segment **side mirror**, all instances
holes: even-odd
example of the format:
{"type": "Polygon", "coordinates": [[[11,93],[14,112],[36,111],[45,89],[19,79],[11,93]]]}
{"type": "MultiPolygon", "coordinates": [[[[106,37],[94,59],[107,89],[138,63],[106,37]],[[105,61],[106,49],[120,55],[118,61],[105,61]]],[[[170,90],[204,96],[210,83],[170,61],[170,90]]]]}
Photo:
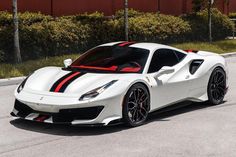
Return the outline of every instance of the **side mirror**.
{"type": "Polygon", "coordinates": [[[72,59],[66,59],[65,58],[64,63],[65,68],[69,67],[72,63],[72,59]]]}
{"type": "Polygon", "coordinates": [[[168,66],[164,66],[153,76],[156,78],[157,78],[162,75],[165,74],[169,74],[174,72],[176,70],[173,68],[168,66]]]}

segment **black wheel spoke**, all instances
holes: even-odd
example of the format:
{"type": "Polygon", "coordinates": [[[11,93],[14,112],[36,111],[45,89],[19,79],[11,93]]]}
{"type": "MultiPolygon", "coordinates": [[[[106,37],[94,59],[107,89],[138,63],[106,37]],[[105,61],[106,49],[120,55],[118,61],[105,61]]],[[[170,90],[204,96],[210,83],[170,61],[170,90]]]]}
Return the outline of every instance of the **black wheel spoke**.
{"type": "Polygon", "coordinates": [[[221,81],[216,84],[218,85],[224,85],[225,84],[225,80],[221,80],[221,81]]]}
{"type": "Polygon", "coordinates": [[[140,109],[139,112],[143,119],[145,117],[145,113],[144,115],[140,109]]]}
{"type": "Polygon", "coordinates": [[[135,117],[137,113],[137,110],[134,110],[134,113],[132,115],[132,121],[135,121],[135,117]]]}
{"type": "Polygon", "coordinates": [[[149,107],[149,103],[148,101],[149,99],[148,94],[144,89],[140,88],[136,88],[131,91],[129,95],[127,107],[128,111],[128,116],[133,123],[138,123],[146,119],[146,118],[148,114],[149,107]]]}
{"type": "Polygon", "coordinates": [[[129,102],[128,103],[128,109],[130,110],[135,108],[136,103],[135,103],[131,101],[129,102]]]}
{"type": "Polygon", "coordinates": [[[148,99],[147,95],[145,98],[140,100],[139,103],[145,103],[148,99]]]}
{"type": "Polygon", "coordinates": [[[212,77],[212,81],[209,87],[210,87],[210,90],[212,98],[217,101],[222,100],[224,97],[226,85],[225,76],[225,74],[220,71],[216,71],[212,77]]]}
{"type": "Polygon", "coordinates": [[[217,81],[218,75],[218,71],[213,78],[213,82],[216,83],[217,81]]]}
{"type": "Polygon", "coordinates": [[[224,75],[220,75],[222,76],[219,76],[217,81],[218,83],[222,81],[224,81],[224,75]]]}

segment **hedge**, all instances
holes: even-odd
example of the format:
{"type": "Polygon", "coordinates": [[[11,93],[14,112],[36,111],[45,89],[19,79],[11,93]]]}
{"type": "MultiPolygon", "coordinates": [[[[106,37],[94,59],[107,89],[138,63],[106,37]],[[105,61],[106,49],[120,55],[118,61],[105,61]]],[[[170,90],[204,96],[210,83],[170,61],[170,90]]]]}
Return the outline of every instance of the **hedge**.
{"type": "MultiPolygon", "coordinates": [[[[35,59],[41,57],[52,56],[56,56],[64,54],[80,52],[102,43],[123,40],[124,38],[124,28],[123,11],[119,11],[112,17],[106,17],[101,13],[97,12],[90,14],[83,14],[54,18],[50,16],[39,13],[31,13],[27,12],[19,14],[19,26],[21,53],[24,60],[35,59]]],[[[201,12],[183,17],[177,17],[155,13],[145,13],[131,9],[129,11],[129,28],[130,40],[135,41],[141,41],[167,43],[180,42],[190,40],[206,40],[207,32],[206,24],[207,20],[206,11],[201,12]]],[[[13,61],[13,32],[12,15],[7,12],[0,12],[0,61],[8,62],[13,61]]],[[[213,12],[213,38],[216,40],[225,38],[232,29],[232,24],[226,16],[214,9],[213,12]]]]}
{"type": "Polygon", "coordinates": [[[232,18],[236,19],[236,12],[231,12],[233,13],[229,13],[229,18],[232,18]]]}
{"type": "MultiPolygon", "coordinates": [[[[205,9],[195,14],[191,14],[184,17],[182,18],[184,19],[189,22],[189,23],[191,26],[191,32],[189,35],[189,40],[193,40],[192,41],[196,40],[203,41],[207,41],[208,39],[208,13],[207,9],[205,9]]],[[[212,36],[213,40],[217,40],[224,39],[230,35],[231,35],[234,28],[234,25],[232,21],[225,15],[215,8],[213,8],[212,11],[212,36]]]]}

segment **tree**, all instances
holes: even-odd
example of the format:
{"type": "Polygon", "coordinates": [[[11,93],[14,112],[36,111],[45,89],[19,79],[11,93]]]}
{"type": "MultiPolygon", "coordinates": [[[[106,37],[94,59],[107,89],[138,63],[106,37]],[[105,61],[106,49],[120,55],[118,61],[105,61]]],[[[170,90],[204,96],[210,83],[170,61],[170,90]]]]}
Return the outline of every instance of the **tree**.
{"type": "Polygon", "coordinates": [[[192,1],[193,7],[192,8],[194,12],[198,12],[202,9],[204,2],[204,0],[194,0],[192,1]]]}
{"type": "Polygon", "coordinates": [[[125,40],[128,41],[129,39],[129,32],[128,17],[128,0],[124,0],[124,24],[125,36],[125,40]]]}
{"type": "Polygon", "coordinates": [[[208,26],[209,40],[210,44],[212,41],[212,11],[211,13],[212,6],[214,2],[214,0],[208,0],[208,26]]]}
{"type": "Polygon", "coordinates": [[[199,11],[208,7],[208,1],[210,0],[192,0],[193,7],[192,8],[194,12],[199,12],[199,11]]]}
{"type": "Polygon", "coordinates": [[[17,8],[17,0],[13,0],[12,3],[13,1],[13,15],[14,31],[14,49],[15,63],[20,63],[22,62],[20,50],[19,37],[18,21],[17,8]]]}
{"type": "Polygon", "coordinates": [[[212,17],[211,13],[212,14],[211,12],[212,6],[214,2],[214,0],[194,0],[192,1],[193,5],[193,8],[192,8],[195,13],[198,12],[203,9],[207,7],[208,11],[208,27],[207,25],[208,29],[209,41],[211,44],[212,40],[212,17]]]}

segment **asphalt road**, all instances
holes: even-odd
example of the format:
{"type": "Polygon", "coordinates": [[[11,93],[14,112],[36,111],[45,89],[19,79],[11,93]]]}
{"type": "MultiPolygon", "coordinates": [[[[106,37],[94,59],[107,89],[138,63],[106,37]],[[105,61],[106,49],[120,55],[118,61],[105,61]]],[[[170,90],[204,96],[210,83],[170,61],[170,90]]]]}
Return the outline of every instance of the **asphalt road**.
{"type": "Polygon", "coordinates": [[[71,156],[78,157],[82,156],[103,157],[123,156],[132,157],[201,157],[236,157],[236,69],[236,58],[229,58],[228,62],[230,73],[230,89],[226,97],[226,102],[217,106],[207,106],[204,104],[192,104],[189,106],[172,111],[159,114],[154,114],[150,119],[146,125],[135,128],[127,128],[121,125],[117,126],[96,128],[88,128],[45,124],[15,119],[9,116],[12,109],[14,100],[13,91],[17,86],[8,86],[0,87],[0,157],[4,156],[12,157],[16,156],[23,157],[50,157],[54,156],[59,157],[71,156]]]}

